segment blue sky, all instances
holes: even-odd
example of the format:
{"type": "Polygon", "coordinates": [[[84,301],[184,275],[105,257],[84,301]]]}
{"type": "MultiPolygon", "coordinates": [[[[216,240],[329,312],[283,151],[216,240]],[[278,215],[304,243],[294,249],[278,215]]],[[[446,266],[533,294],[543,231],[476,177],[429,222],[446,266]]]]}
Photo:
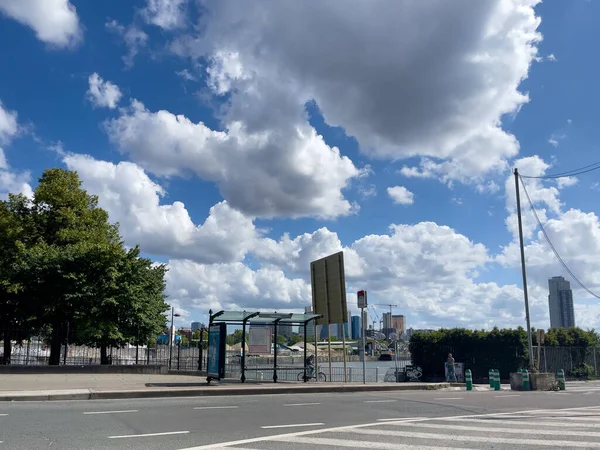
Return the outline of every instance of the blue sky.
{"type": "MultiPolygon", "coordinates": [[[[77,169],[87,189],[98,195],[130,245],[140,244],[147,255],[169,264],[169,295],[185,321],[205,319],[208,308],[299,309],[310,303],[308,262],[341,249],[345,251],[351,307],[356,289],[367,289],[372,303],[394,303],[413,327],[524,325],[520,272],[513,231],[514,207],[511,168],[517,164],[523,174],[536,176],[566,171],[594,163],[598,158],[598,62],[593,57],[600,35],[592,20],[600,13],[599,3],[582,0],[538,3],[534,0],[491,0],[484,5],[473,0],[415,6],[397,1],[381,2],[377,11],[360,1],[352,11],[337,3],[306,2],[301,5],[286,2],[267,8],[267,1],[241,6],[232,1],[148,0],[91,2],[80,0],[0,0],[0,39],[1,45],[0,96],[2,111],[19,125],[0,120],[0,157],[0,194],[28,190],[47,166],[77,169]],[[398,204],[389,190],[406,193],[398,204]]],[[[600,230],[597,219],[598,172],[590,172],[566,184],[526,181],[557,249],[577,277],[594,292],[600,291],[600,230]]],[[[547,327],[547,277],[565,274],[539,234],[524,202],[533,324],[547,327]]],[[[596,327],[600,317],[598,301],[576,288],[576,321],[584,327],[596,327]]]]}

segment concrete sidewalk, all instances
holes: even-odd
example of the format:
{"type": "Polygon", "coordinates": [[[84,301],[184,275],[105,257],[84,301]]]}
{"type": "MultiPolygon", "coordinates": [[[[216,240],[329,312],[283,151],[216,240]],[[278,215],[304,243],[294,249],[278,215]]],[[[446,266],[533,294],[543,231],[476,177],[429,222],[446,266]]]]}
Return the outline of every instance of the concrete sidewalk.
{"type": "Polygon", "coordinates": [[[311,382],[307,383],[298,382],[260,383],[250,381],[243,384],[237,381],[212,382],[209,386],[203,377],[187,375],[96,374],[70,374],[36,374],[0,375],[0,401],[33,401],[111,399],[208,396],[251,395],[333,392],[364,392],[418,390],[429,390],[447,388],[451,385],[447,383],[341,383],[326,382],[322,383],[311,382]]]}

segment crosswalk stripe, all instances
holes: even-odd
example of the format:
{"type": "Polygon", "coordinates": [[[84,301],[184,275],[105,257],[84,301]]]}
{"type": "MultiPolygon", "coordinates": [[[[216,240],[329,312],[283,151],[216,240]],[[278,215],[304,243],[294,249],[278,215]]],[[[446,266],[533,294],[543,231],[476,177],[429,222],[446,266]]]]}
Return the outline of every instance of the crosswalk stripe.
{"type": "Polygon", "coordinates": [[[422,433],[418,432],[364,429],[350,429],[345,432],[350,433],[369,435],[402,437],[419,439],[423,439],[446,440],[444,441],[455,440],[465,442],[474,442],[481,443],[483,439],[487,443],[548,446],[558,448],[562,447],[571,448],[579,447],[584,448],[600,448],[600,442],[571,441],[563,440],[519,439],[495,437],[468,436],[462,435],[455,436],[446,434],[442,435],[438,434],[422,433]]]}
{"type": "MultiPolygon", "coordinates": [[[[444,424],[426,423],[422,423],[410,423],[390,424],[382,423],[382,426],[411,427],[420,428],[443,429],[461,431],[472,431],[490,433],[525,434],[532,435],[531,429],[520,428],[522,429],[517,429],[504,427],[500,428],[469,426],[444,424]]],[[[536,430],[532,433],[536,435],[559,436],[570,436],[593,437],[600,437],[600,432],[579,431],[559,430],[542,430],[538,429],[536,421],[536,430]]]]}
{"type": "Polygon", "coordinates": [[[545,420],[556,421],[572,421],[593,422],[600,422],[600,415],[595,416],[569,417],[554,417],[556,416],[549,417],[545,416],[544,418],[545,420]]]}
{"type": "MultiPolygon", "coordinates": [[[[479,423],[488,425],[501,425],[501,423],[497,423],[495,421],[483,419],[443,419],[443,421],[456,421],[474,423],[479,423]]],[[[599,424],[591,423],[581,423],[564,423],[560,424],[561,429],[562,428],[574,427],[579,428],[597,428],[599,424]]],[[[536,429],[539,427],[551,427],[556,428],[557,424],[556,422],[549,422],[541,420],[535,419],[535,425],[536,429]]],[[[514,426],[526,427],[527,430],[531,429],[532,423],[530,422],[519,422],[513,421],[509,423],[503,423],[502,425],[506,424],[507,426],[516,427],[514,426]]],[[[533,416],[528,418],[534,418],[533,416]]]]}
{"type": "Polygon", "coordinates": [[[281,438],[276,438],[272,441],[291,443],[306,444],[313,447],[320,446],[346,447],[388,450],[473,450],[465,447],[448,447],[402,444],[396,444],[384,442],[370,442],[354,440],[325,438],[291,437],[285,437],[281,438]]]}

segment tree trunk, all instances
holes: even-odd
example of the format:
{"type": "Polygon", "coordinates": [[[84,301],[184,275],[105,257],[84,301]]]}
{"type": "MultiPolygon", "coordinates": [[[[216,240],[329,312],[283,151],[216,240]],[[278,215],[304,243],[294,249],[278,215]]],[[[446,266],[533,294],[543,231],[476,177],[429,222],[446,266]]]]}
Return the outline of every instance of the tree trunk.
{"type": "Polygon", "coordinates": [[[61,357],[62,337],[62,330],[60,324],[54,324],[52,330],[50,346],[50,352],[49,365],[59,365],[61,357]]]}
{"type": "Polygon", "coordinates": [[[108,365],[111,363],[109,358],[108,355],[108,346],[105,342],[100,345],[100,355],[101,365],[108,365]]]}
{"type": "Polygon", "coordinates": [[[10,365],[11,355],[12,350],[11,339],[11,335],[10,331],[6,330],[3,332],[4,350],[3,356],[0,360],[0,365],[10,365]]]}

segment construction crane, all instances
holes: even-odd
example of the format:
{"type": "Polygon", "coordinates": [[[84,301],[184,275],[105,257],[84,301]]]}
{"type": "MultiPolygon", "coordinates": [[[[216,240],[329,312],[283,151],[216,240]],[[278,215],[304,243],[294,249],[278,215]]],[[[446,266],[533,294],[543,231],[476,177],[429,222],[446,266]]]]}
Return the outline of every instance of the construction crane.
{"type": "Polygon", "coordinates": [[[391,322],[392,314],[392,310],[394,307],[398,307],[398,305],[390,304],[374,304],[374,306],[387,306],[391,309],[389,310],[390,314],[390,320],[391,322]]]}

